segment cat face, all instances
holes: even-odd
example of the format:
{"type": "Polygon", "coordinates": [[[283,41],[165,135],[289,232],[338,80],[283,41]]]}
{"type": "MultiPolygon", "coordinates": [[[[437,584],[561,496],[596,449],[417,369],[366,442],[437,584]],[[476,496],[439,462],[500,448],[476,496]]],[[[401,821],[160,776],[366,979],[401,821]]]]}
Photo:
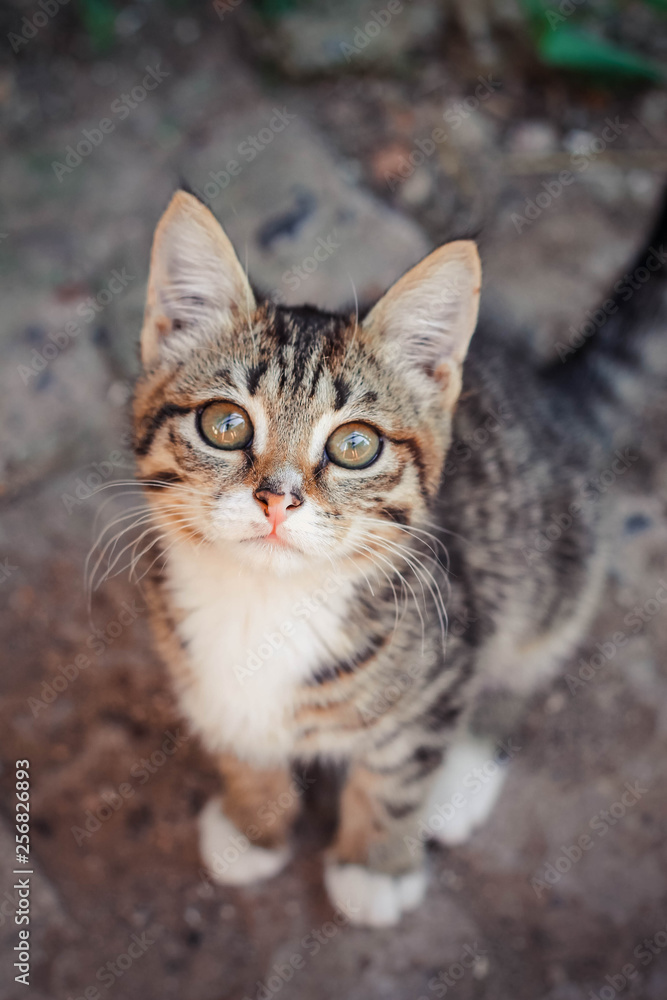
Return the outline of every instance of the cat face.
{"type": "Polygon", "coordinates": [[[154,510],[167,533],[198,545],[221,546],[247,566],[284,573],[327,562],[356,565],[391,557],[391,546],[397,543],[397,525],[419,525],[439,482],[450,437],[451,415],[460,390],[460,369],[476,319],[480,274],[475,245],[464,241],[441,248],[401,279],[360,323],[354,315],[333,315],[305,307],[292,309],[257,302],[225,234],[208,210],[192,196],[179,191],[156,229],[142,341],[143,374],[135,398],[135,436],[138,465],[154,510]]]}

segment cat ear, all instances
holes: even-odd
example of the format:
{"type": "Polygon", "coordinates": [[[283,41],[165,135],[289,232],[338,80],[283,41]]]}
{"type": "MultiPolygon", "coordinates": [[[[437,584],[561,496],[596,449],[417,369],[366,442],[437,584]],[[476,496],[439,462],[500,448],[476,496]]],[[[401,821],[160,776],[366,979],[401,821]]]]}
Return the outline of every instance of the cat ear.
{"type": "Polygon", "coordinates": [[[194,345],[204,329],[223,323],[235,309],[247,316],[255,307],[255,300],[250,286],[229,239],[211,212],[194,196],[180,189],[173,196],[156,229],[153,242],[145,312],[141,338],[142,364],[149,366],[155,363],[166,346],[181,349],[194,345]]]}
{"type": "Polygon", "coordinates": [[[437,380],[455,398],[460,390],[460,372],[477,320],[481,280],[481,265],[476,245],[471,241],[456,241],[438,248],[398,280],[369,313],[364,326],[374,331],[398,363],[405,369],[417,369],[437,380]]]}

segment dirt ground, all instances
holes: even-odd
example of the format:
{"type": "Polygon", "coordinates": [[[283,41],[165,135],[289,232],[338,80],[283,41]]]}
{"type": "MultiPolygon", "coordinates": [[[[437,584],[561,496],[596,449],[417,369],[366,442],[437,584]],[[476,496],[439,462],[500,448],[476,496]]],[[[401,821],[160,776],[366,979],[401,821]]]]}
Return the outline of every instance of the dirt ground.
{"type": "MultiPolygon", "coordinates": [[[[0,385],[0,649],[1,818],[0,825],[0,998],[163,1000],[303,1000],[421,1000],[453,995],[462,1000],[665,1000],[667,987],[667,474],[664,405],[648,412],[637,460],[618,484],[618,520],[605,599],[584,644],[553,687],[536,698],[519,732],[508,781],[488,824],[461,848],[431,852],[431,885],[424,906],[392,931],[355,930],[333,915],[321,885],[321,847],[332,820],[330,775],[314,771],[294,860],[280,877],[252,889],[212,887],[201,874],[194,818],[217,786],[214,768],[183,724],[152,646],[140,586],[121,573],[97,589],[89,616],[84,589],[84,564],[97,530],[133,496],[101,506],[116,490],[91,491],[132,475],[127,416],[152,229],[179,179],[202,191],[246,258],[254,282],[282,300],[334,306],[351,300],[351,279],[362,298],[375,295],[431,246],[454,235],[478,235],[486,272],[484,310],[508,318],[508,334],[542,355],[582,322],[643,240],[667,172],[667,94],[657,89],[610,91],[511,61],[490,69],[472,61],[456,33],[432,29],[417,5],[414,23],[389,28],[389,64],[350,65],[322,75],[262,61],[247,27],[202,6],[172,9],[158,19],[148,4],[124,9],[119,42],[106,56],[91,56],[78,35],[59,34],[58,16],[0,71],[1,159],[0,277],[3,306],[0,385]],[[19,759],[30,760],[32,827],[31,984],[14,982],[14,769],[19,759]],[[109,116],[115,128],[72,167],[66,153],[109,116]],[[140,84],[151,67],[163,79],[122,117],[113,103],[140,84]],[[321,239],[330,253],[313,273],[303,268],[321,239]],[[250,136],[261,148],[251,160],[240,149],[250,136]],[[562,170],[572,171],[572,184],[552,186],[562,170]],[[440,126],[447,138],[428,143],[440,126]]],[[[31,8],[13,7],[17,23],[31,8]]],[[[353,36],[354,20],[337,37],[353,36]]]]}

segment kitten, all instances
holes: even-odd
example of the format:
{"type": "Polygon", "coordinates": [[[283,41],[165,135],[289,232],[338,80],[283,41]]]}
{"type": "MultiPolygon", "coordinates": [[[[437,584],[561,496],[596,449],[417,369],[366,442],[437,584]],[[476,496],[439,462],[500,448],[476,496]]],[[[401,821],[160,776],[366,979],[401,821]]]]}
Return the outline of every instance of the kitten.
{"type": "Polygon", "coordinates": [[[390,925],[419,903],[425,891],[424,848],[427,833],[449,844],[461,842],[488,814],[500,790],[505,768],[496,764],[515,752],[510,737],[526,699],[575,648],[595,608],[605,570],[606,508],[592,484],[607,469],[618,475],[633,459],[612,443],[616,413],[622,413],[623,325],[616,317],[597,335],[599,356],[587,347],[542,372],[494,333],[480,331],[469,347],[477,319],[481,272],[475,243],[460,240],[437,249],[399,280],[364,317],[277,306],[257,299],[222,228],[198,199],[179,190],[156,228],[141,343],[143,370],[135,396],[135,447],[139,474],[162,539],[163,567],[151,580],[150,597],[157,642],[171,671],[183,711],[218,762],[224,792],[199,817],[202,860],[223,883],[240,884],[276,874],[290,858],[289,835],[301,796],[289,769],[294,760],[330,760],[345,768],[338,829],[326,859],[325,882],[332,902],[359,924],[390,925]],[[473,782],[474,768],[483,768],[485,780],[473,782]]]}

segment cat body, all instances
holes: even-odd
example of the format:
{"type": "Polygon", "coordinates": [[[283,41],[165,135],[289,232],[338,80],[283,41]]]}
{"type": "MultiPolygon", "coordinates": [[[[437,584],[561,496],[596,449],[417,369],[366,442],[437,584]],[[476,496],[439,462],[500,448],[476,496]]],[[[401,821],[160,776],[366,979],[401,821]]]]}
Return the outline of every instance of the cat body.
{"type": "MultiPolygon", "coordinates": [[[[581,430],[567,442],[571,426],[560,427],[562,457],[557,463],[536,444],[535,410],[523,394],[521,406],[533,415],[529,433],[515,401],[499,398],[500,383],[485,395],[487,376],[469,357],[468,380],[454,418],[453,441],[471,439],[489,424],[488,440],[445,473],[442,494],[436,497],[435,517],[448,528],[445,545],[450,574],[435,577],[447,596],[448,635],[443,643],[436,601],[417,576],[410,578],[420,597],[407,612],[381,574],[371,593],[367,580],[325,561],[307,571],[281,576],[279,583],[262,567],[250,566],[231,553],[181,542],[168,551],[162,582],[180,618],[175,630],[197,667],[196,682],[181,685],[181,704],[210,749],[236,753],[254,765],[271,766],[322,755],[335,761],[367,752],[402,720],[386,710],[398,690],[402,711],[414,702],[416,713],[423,707],[425,678],[433,670],[443,698],[428,706],[433,729],[463,707],[452,689],[463,681],[466,702],[470,682],[529,693],[575,644],[595,604],[604,558],[603,548],[605,503],[581,499],[593,467],[589,455],[598,442],[582,440],[581,430]],[[371,683],[358,661],[367,659],[374,673],[371,683]],[[430,630],[424,637],[419,612],[427,617],[430,630]],[[574,518],[567,512],[580,498],[581,510],[574,518]],[[395,630],[396,604],[404,618],[395,630]],[[313,710],[321,715],[318,725],[312,725],[313,710]],[[557,527],[570,523],[569,534],[557,527]],[[350,726],[341,725],[351,713],[350,726]]],[[[550,448],[557,448],[553,415],[541,397],[550,448]]]]}
{"type": "MultiPolygon", "coordinates": [[[[201,817],[201,853],[212,872],[235,836],[247,838],[241,862],[219,879],[239,883],[276,873],[289,857],[289,829],[298,805],[289,767],[296,760],[332,760],[346,769],[338,833],[327,859],[325,879],[332,901],[358,923],[390,924],[419,902],[425,886],[419,824],[475,767],[490,760],[518,723],[525,700],[576,646],[594,610],[604,574],[608,528],[607,481],[627,469],[637,455],[615,447],[608,413],[610,369],[593,384],[584,362],[563,385],[562,369],[540,372],[492,331],[480,331],[467,349],[476,322],[480,275],[475,245],[460,241],[437,250],[399,281],[364,318],[258,304],[223,231],[197,199],[179,191],[156,231],[142,344],[144,367],[135,398],[135,446],[139,471],[162,540],[163,566],[150,583],[156,638],[174,679],[182,709],[220,765],[223,799],[209,803],[201,817]],[[283,792],[292,796],[278,823],[264,822],[266,800],[283,792]]],[[[500,779],[469,799],[441,839],[457,843],[488,812],[500,788],[500,779]]]]}

